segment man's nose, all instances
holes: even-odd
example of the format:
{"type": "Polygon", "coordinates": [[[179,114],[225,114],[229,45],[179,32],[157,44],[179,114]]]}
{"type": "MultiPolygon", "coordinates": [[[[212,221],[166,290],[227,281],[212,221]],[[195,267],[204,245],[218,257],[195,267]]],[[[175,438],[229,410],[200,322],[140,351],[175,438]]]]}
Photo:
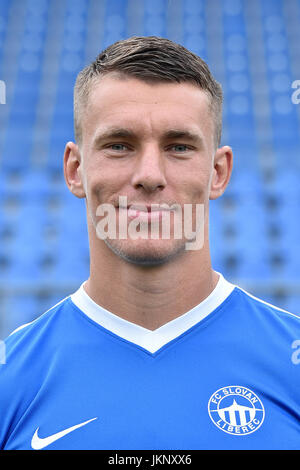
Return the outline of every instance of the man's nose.
{"type": "Polygon", "coordinates": [[[152,145],[143,150],[140,155],[136,165],[132,180],[132,183],[135,188],[143,188],[146,192],[151,192],[155,191],[159,189],[162,190],[166,185],[165,167],[163,159],[161,152],[157,147],[152,145]]]}

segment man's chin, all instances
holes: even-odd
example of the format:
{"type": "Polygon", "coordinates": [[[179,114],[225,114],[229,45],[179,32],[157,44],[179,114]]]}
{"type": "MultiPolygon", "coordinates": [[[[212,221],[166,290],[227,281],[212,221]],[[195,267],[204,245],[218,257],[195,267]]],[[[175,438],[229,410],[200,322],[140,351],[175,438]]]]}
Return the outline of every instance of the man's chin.
{"type": "Polygon", "coordinates": [[[106,245],[118,256],[122,259],[130,263],[142,266],[155,266],[165,264],[181,254],[185,249],[185,240],[130,240],[111,240],[107,238],[105,241],[106,245]]]}

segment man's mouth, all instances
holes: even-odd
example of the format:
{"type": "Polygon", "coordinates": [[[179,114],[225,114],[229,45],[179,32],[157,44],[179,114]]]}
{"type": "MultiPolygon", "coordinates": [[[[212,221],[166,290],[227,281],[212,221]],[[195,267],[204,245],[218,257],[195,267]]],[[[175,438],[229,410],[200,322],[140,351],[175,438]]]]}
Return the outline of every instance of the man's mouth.
{"type": "Polygon", "coordinates": [[[118,206],[119,211],[125,215],[126,214],[129,219],[134,219],[138,217],[140,221],[145,222],[157,221],[162,220],[163,217],[169,214],[173,209],[166,204],[133,204],[122,206],[123,205],[118,206]]]}

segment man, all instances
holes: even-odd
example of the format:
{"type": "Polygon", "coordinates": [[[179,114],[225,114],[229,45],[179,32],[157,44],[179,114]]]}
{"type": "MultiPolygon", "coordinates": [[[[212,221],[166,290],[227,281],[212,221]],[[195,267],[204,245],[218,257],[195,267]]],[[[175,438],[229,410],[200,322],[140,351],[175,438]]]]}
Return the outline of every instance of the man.
{"type": "Polygon", "coordinates": [[[208,213],[209,201],[222,195],[230,179],[233,156],[230,146],[220,146],[222,90],[204,62],[197,56],[169,40],[155,37],[140,37],[124,40],[112,45],[78,75],[75,88],[74,101],[76,142],[67,142],[64,157],[64,170],[67,186],[75,196],[86,199],[87,217],[90,248],[90,277],[77,291],[31,323],[20,328],[9,336],[6,343],[7,361],[1,367],[0,440],[2,449],[295,449],[300,447],[300,429],[299,370],[292,358],[292,343],[300,337],[300,318],[259,300],[230,283],[212,268],[209,247],[208,213]]]}

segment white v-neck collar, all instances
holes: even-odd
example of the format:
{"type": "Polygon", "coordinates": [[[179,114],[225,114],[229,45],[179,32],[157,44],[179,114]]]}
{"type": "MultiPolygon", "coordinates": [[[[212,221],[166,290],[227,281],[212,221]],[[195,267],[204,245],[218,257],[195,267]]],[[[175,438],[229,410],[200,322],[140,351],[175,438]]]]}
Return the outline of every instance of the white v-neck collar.
{"type": "Polygon", "coordinates": [[[124,339],[142,347],[152,353],[155,352],[202,320],[222,304],[235,288],[235,286],[229,282],[219,273],[219,278],[218,283],[210,295],[199,304],[184,314],[165,324],[155,330],[150,330],[124,319],[103,308],[92,300],[86,292],[84,288],[84,282],[80,287],[71,297],[72,302],[84,313],[91,319],[106,329],[124,339]]]}

